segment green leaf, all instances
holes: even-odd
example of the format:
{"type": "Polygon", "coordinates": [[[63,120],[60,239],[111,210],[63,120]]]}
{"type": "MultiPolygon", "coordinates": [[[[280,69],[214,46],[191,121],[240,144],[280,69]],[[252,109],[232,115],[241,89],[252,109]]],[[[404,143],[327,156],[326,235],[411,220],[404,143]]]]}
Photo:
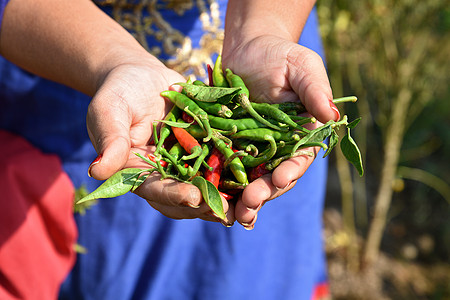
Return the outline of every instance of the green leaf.
{"type": "Polygon", "coordinates": [[[339,138],[338,134],[337,134],[334,130],[330,136],[328,147],[328,148],[326,152],[323,157],[324,158],[328,156],[336,145],[338,144],[339,138]]]}
{"type": "Polygon", "coordinates": [[[206,86],[202,86],[186,83],[176,83],[183,87],[184,91],[189,98],[199,101],[204,102],[219,102],[223,104],[227,104],[241,89],[240,87],[232,88],[216,87],[206,86]]]}
{"type": "Polygon", "coordinates": [[[358,118],[348,124],[347,127],[348,128],[352,129],[356,127],[359,122],[361,121],[361,117],[358,118]]]}
{"type": "Polygon", "coordinates": [[[184,129],[189,127],[192,123],[180,122],[171,121],[167,120],[156,120],[157,122],[161,122],[165,124],[170,126],[171,127],[175,127],[182,128],[184,129]]]}
{"type": "Polygon", "coordinates": [[[330,136],[333,131],[331,125],[329,124],[325,124],[311,131],[297,142],[292,151],[293,154],[297,149],[305,144],[310,143],[320,143],[324,141],[328,136],[330,136]]]}
{"type": "Polygon", "coordinates": [[[340,144],[341,150],[343,154],[349,162],[353,164],[357,170],[360,176],[362,177],[364,172],[363,170],[361,153],[358,147],[353,139],[350,135],[350,129],[348,129],[348,133],[343,137],[340,144]]]}
{"type": "Polygon", "coordinates": [[[191,183],[200,189],[203,198],[208,205],[215,214],[221,219],[225,219],[225,213],[223,209],[222,201],[218,190],[213,184],[202,177],[198,176],[194,177],[191,183]]]}
{"type": "Polygon", "coordinates": [[[147,171],[142,169],[134,168],[128,168],[117,172],[91,193],[78,201],[77,204],[83,203],[84,202],[101,198],[110,198],[115,197],[126,194],[127,192],[131,191],[136,184],[141,184],[142,182],[138,180],[141,174],[147,171]]]}

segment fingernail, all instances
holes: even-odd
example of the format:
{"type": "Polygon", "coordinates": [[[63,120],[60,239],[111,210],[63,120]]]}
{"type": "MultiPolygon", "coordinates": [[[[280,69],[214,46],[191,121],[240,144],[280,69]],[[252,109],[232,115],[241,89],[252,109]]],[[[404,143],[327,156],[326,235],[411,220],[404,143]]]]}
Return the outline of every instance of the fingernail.
{"type": "Polygon", "coordinates": [[[184,204],[184,205],[189,207],[192,208],[196,209],[200,208],[200,205],[195,205],[189,202],[182,203],[184,204]]]}
{"type": "Polygon", "coordinates": [[[253,212],[257,211],[261,208],[262,204],[261,202],[257,207],[246,207],[247,210],[253,212]]]}
{"type": "Polygon", "coordinates": [[[230,223],[223,220],[220,221],[220,222],[223,226],[228,227],[228,228],[233,226],[234,223],[230,223]]]}
{"type": "Polygon", "coordinates": [[[254,229],[255,224],[257,217],[257,215],[255,215],[251,221],[247,223],[241,223],[244,228],[244,229],[249,230],[249,231],[254,229]]]}
{"type": "Polygon", "coordinates": [[[335,104],[334,104],[332,100],[329,100],[330,108],[334,111],[335,115],[335,119],[333,120],[338,121],[340,120],[340,113],[338,109],[335,104]]]}
{"type": "Polygon", "coordinates": [[[277,187],[279,186],[275,186],[277,190],[283,190],[287,188],[292,182],[292,181],[289,182],[282,188],[277,187]]]}
{"type": "Polygon", "coordinates": [[[254,225],[249,225],[251,226],[244,226],[244,229],[248,231],[250,231],[254,229],[254,225]]]}
{"type": "Polygon", "coordinates": [[[102,157],[102,154],[101,154],[97,156],[95,160],[91,163],[88,169],[88,176],[91,177],[92,177],[91,174],[91,169],[92,167],[100,162],[102,157]]]}

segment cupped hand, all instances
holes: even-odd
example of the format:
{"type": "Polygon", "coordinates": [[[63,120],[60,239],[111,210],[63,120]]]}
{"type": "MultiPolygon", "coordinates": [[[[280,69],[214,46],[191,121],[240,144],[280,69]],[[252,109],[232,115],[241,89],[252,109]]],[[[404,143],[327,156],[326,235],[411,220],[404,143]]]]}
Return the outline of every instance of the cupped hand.
{"type": "MultiPolygon", "coordinates": [[[[310,130],[330,120],[336,120],[340,118],[338,110],[332,102],[332,92],[323,62],[319,55],[309,49],[292,42],[273,36],[260,36],[231,49],[224,45],[222,57],[224,68],[229,68],[242,77],[250,91],[250,97],[252,101],[277,103],[291,101],[300,101],[306,107],[307,111],[319,121],[314,124],[310,124],[310,130]]],[[[281,195],[291,189],[312,163],[315,157],[303,155],[286,160],[275,169],[272,174],[266,174],[249,184],[236,204],[235,209],[235,219],[248,229],[252,229],[256,221],[257,213],[264,203],[281,195]]],[[[305,149],[316,153],[319,149],[305,149]]]]}
{"type": "MultiPolygon", "coordinates": [[[[163,119],[173,105],[160,96],[161,92],[168,89],[173,83],[186,81],[181,75],[167,68],[159,62],[143,62],[120,64],[109,72],[101,82],[98,89],[89,106],[87,117],[87,127],[90,138],[99,156],[89,168],[90,175],[99,180],[105,180],[121,169],[128,167],[134,167],[146,169],[150,166],[136,156],[135,152],[145,155],[154,152],[154,147],[149,145],[152,138],[153,129],[152,124],[155,120],[163,119]]],[[[199,218],[210,221],[221,221],[218,217],[214,216],[209,208],[203,200],[200,192],[195,186],[170,179],[160,180],[161,176],[157,172],[153,172],[135,192],[137,194],[148,201],[151,206],[166,216],[174,219],[199,218]]],[[[227,219],[221,222],[228,225],[234,222],[234,208],[228,207],[228,202],[224,201],[224,208],[227,213],[227,219]]]]}

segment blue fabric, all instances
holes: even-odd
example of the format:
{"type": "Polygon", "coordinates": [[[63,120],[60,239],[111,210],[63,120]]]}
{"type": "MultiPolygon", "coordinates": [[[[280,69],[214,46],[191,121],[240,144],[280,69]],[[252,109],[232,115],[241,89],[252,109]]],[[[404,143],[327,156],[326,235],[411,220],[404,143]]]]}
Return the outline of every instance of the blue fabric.
{"type": "MultiPolygon", "coordinates": [[[[142,199],[132,194],[113,199],[102,200],[84,215],[76,217],[80,236],[79,243],[88,250],[88,254],[80,254],[74,268],[61,289],[60,299],[161,299],[310,299],[314,285],[326,279],[325,264],[321,238],[321,218],[327,171],[327,159],[318,158],[290,192],[264,206],[260,212],[254,231],[246,231],[239,224],[227,229],[219,224],[196,220],[185,220],[177,221],[166,218],[153,209],[142,199]]],[[[45,152],[59,154],[66,170],[76,187],[84,185],[91,191],[100,183],[88,177],[86,173],[90,162],[97,156],[86,133],[85,120],[89,97],[65,87],[35,76],[18,68],[0,57],[0,128],[20,134],[45,152]]],[[[315,12],[309,18],[300,42],[323,56],[315,12]]],[[[178,20],[180,27],[198,44],[199,22],[186,23],[178,20]]]]}
{"type": "Polygon", "coordinates": [[[0,29],[1,31],[1,26],[3,18],[4,12],[5,9],[7,4],[10,1],[8,0],[0,0],[0,29]]]}

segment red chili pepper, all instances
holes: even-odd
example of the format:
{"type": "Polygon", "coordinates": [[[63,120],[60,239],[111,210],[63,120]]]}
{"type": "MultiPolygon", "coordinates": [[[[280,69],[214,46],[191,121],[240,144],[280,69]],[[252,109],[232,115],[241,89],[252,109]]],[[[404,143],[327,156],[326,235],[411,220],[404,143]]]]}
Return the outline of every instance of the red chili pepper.
{"type": "Polygon", "coordinates": [[[172,127],[171,129],[175,136],[178,141],[185,151],[190,155],[185,157],[185,159],[190,159],[194,158],[198,156],[202,153],[202,148],[198,141],[184,129],[182,128],[176,127],[172,127]]]}
{"type": "Polygon", "coordinates": [[[207,169],[204,174],[204,178],[212,183],[217,188],[218,188],[222,171],[223,169],[224,158],[222,154],[218,149],[214,147],[209,158],[208,157],[207,164],[213,169],[211,170],[207,169]]]}
{"type": "Polygon", "coordinates": [[[183,110],[182,115],[182,120],[186,122],[187,123],[196,123],[193,117],[185,112],[183,110]]]}
{"type": "Polygon", "coordinates": [[[226,200],[228,201],[233,199],[234,197],[234,195],[230,195],[223,192],[220,192],[219,190],[220,195],[226,200]]]}
{"type": "Polygon", "coordinates": [[[207,64],[208,78],[209,82],[209,86],[214,86],[213,79],[213,69],[210,64],[207,64]]]}
{"type": "MultiPolygon", "coordinates": [[[[152,154],[148,154],[147,156],[151,161],[156,163],[156,159],[154,155],[152,154]]],[[[166,161],[160,160],[160,163],[163,168],[164,166],[164,168],[168,166],[168,163],[166,161]]]]}
{"type": "Polygon", "coordinates": [[[270,173],[265,167],[265,163],[263,163],[259,165],[250,169],[249,174],[249,178],[250,182],[255,180],[263,175],[270,173]]]}

